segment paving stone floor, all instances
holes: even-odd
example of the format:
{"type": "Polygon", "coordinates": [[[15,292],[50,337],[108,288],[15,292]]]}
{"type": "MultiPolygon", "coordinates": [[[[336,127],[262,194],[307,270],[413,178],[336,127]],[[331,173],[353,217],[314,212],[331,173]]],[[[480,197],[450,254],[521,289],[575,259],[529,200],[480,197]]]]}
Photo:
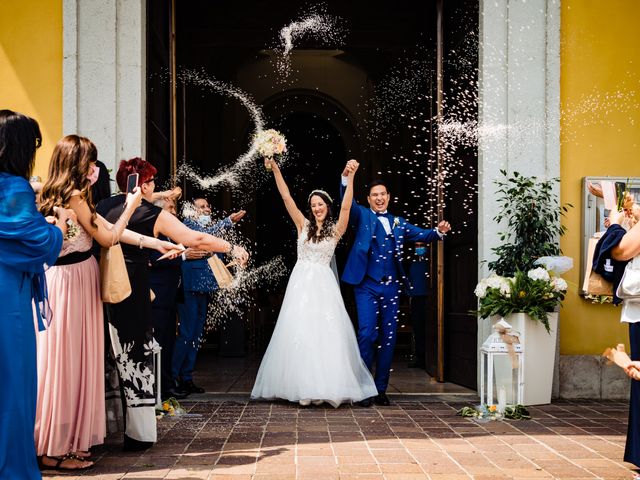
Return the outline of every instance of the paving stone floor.
{"type": "MultiPolygon", "coordinates": [[[[97,465],[82,476],[108,480],[125,479],[298,480],[367,479],[385,480],[470,479],[633,479],[633,466],[622,461],[625,437],[628,403],[596,401],[560,402],[546,406],[530,408],[533,420],[478,422],[456,416],[456,410],[469,404],[469,397],[419,397],[394,396],[390,407],[365,408],[345,406],[335,409],[329,406],[302,407],[284,402],[248,402],[245,397],[204,396],[184,403],[188,416],[162,419],[158,422],[159,440],[155,446],[143,453],[123,453],[120,449],[120,435],[110,436],[105,445],[96,451],[97,465]]],[[[55,476],[55,472],[45,472],[47,478],[81,478],[74,475],[55,476]]]]}

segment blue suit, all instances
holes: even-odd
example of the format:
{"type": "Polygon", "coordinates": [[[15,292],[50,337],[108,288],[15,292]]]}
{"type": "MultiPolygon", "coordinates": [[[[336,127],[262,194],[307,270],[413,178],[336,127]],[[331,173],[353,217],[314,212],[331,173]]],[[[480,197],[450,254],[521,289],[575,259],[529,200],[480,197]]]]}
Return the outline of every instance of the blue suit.
{"type": "MultiPolygon", "coordinates": [[[[370,208],[358,205],[354,199],[350,211],[350,222],[356,234],[354,243],[349,253],[342,277],[344,282],[355,286],[354,291],[358,315],[358,340],[361,357],[371,371],[374,361],[375,343],[378,343],[376,368],[374,380],[379,393],[386,392],[396,339],[400,291],[402,286],[411,288],[401,263],[404,241],[429,243],[441,239],[435,229],[423,229],[408,223],[405,219],[386,214],[392,232],[387,234],[377,215],[370,208]]],[[[345,186],[341,185],[341,197],[344,196],[345,186]]]]}
{"type": "MultiPolygon", "coordinates": [[[[184,304],[178,304],[178,310],[180,321],[172,359],[172,374],[174,379],[180,379],[184,382],[192,379],[192,375],[200,342],[207,316],[208,303],[212,293],[218,288],[215,278],[206,258],[194,260],[189,260],[182,262],[182,278],[184,293],[184,304]]],[[[184,224],[193,230],[211,234],[216,234],[230,227],[233,223],[227,218],[209,226],[204,226],[192,219],[185,219],[184,224]]]]}

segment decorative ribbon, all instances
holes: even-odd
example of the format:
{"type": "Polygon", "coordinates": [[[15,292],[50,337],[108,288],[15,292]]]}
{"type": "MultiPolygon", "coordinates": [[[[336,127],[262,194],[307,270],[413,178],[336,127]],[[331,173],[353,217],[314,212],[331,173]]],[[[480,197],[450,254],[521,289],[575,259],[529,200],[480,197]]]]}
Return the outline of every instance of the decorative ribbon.
{"type": "Polygon", "coordinates": [[[502,325],[498,322],[492,328],[499,334],[502,341],[507,346],[507,350],[512,364],[512,369],[518,368],[518,361],[517,356],[515,352],[514,345],[520,344],[519,337],[511,333],[511,327],[506,327],[502,325]]]}

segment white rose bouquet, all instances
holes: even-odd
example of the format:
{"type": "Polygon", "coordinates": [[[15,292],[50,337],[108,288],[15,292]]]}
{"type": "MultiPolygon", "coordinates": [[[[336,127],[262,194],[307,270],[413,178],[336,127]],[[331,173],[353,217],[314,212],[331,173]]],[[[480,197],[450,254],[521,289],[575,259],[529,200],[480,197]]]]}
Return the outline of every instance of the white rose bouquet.
{"type": "Polygon", "coordinates": [[[278,131],[274,129],[267,129],[269,130],[264,130],[256,134],[254,141],[261,156],[267,158],[272,158],[276,155],[281,155],[287,151],[285,137],[278,131]]]}
{"type": "Polygon", "coordinates": [[[493,274],[479,282],[475,290],[475,294],[479,299],[479,309],[476,313],[485,318],[494,315],[499,315],[503,317],[516,312],[524,312],[534,319],[541,322],[549,332],[548,312],[552,312],[564,299],[568,286],[566,281],[544,267],[538,267],[527,272],[517,271],[514,277],[503,277],[493,274]]]}

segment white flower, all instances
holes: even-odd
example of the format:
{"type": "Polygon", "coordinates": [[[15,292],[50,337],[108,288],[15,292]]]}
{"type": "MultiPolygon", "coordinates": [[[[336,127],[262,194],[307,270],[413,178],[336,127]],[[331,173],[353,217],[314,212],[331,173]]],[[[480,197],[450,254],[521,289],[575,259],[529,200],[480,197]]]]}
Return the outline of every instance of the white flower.
{"type": "Polygon", "coordinates": [[[486,278],[481,280],[477,285],[474,291],[475,295],[479,298],[484,298],[486,295],[488,289],[494,289],[499,290],[502,295],[509,297],[511,289],[511,282],[509,278],[499,276],[495,274],[491,274],[490,276],[486,278]]]}
{"type": "Polygon", "coordinates": [[[533,280],[540,280],[548,282],[550,278],[549,274],[545,268],[540,267],[529,271],[527,274],[528,277],[533,280]]]}
{"type": "Polygon", "coordinates": [[[567,282],[563,279],[559,277],[553,277],[551,280],[551,285],[556,292],[563,292],[567,290],[568,286],[567,282]]]}
{"type": "Polygon", "coordinates": [[[511,289],[511,285],[510,281],[506,278],[503,278],[504,281],[500,285],[499,289],[502,295],[509,297],[510,295],[511,289]]]}
{"type": "Polygon", "coordinates": [[[495,274],[491,274],[486,280],[488,287],[491,288],[500,289],[503,284],[504,284],[506,279],[503,277],[499,276],[495,274]]]}
{"type": "Polygon", "coordinates": [[[257,134],[254,141],[257,149],[261,156],[268,158],[272,158],[274,155],[286,152],[286,139],[281,133],[273,129],[267,129],[269,130],[264,130],[257,134]]]}
{"type": "Polygon", "coordinates": [[[487,288],[488,286],[485,279],[482,279],[477,285],[474,291],[475,295],[479,298],[484,298],[486,295],[487,288]]]}

